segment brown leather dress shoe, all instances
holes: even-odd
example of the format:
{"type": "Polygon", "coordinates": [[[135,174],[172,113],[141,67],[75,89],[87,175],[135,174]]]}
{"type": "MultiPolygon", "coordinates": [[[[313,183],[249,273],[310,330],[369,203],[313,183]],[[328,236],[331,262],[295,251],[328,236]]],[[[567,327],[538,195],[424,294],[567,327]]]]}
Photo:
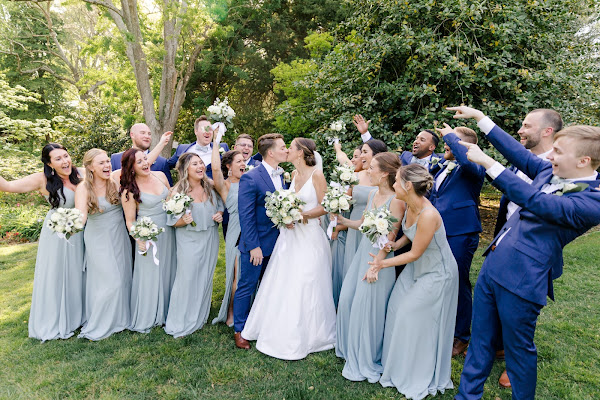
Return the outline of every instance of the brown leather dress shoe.
{"type": "Polygon", "coordinates": [[[469,343],[465,343],[460,340],[461,339],[454,338],[452,353],[452,357],[454,357],[462,353],[467,349],[469,343]]]}
{"type": "Polygon", "coordinates": [[[249,342],[241,336],[241,332],[236,332],[235,334],[234,332],[235,345],[239,348],[248,350],[251,347],[249,342]]]}
{"type": "Polygon", "coordinates": [[[511,388],[511,384],[509,378],[507,374],[507,370],[504,370],[499,379],[499,385],[505,388],[511,388]]]}

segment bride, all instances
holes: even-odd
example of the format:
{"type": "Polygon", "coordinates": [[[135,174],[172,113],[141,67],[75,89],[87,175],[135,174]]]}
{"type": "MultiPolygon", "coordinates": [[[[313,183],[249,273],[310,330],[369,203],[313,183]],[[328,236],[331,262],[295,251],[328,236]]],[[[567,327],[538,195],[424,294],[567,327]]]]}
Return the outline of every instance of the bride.
{"type": "Polygon", "coordinates": [[[320,204],[325,193],[327,184],[323,174],[316,166],[315,143],[312,139],[296,138],[291,142],[287,161],[292,162],[296,169],[292,174],[291,190],[295,191],[299,198],[305,202],[303,216],[305,222],[281,231],[241,336],[248,340],[257,340],[256,348],[264,354],[284,360],[296,360],[304,358],[310,353],[334,348],[336,331],[335,327],[336,317],[332,294],[331,267],[331,252],[326,236],[319,223],[319,217],[326,213],[320,204]]]}

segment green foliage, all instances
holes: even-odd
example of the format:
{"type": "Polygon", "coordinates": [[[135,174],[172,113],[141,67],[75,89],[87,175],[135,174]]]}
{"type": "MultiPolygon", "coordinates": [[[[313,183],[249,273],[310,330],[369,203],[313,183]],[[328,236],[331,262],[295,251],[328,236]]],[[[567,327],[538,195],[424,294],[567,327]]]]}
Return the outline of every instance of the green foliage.
{"type": "MultiPolygon", "coordinates": [[[[312,58],[318,67],[306,75],[300,73],[297,82],[283,84],[292,91],[301,85],[302,90],[289,96],[278,108],[277,113],[289,122],[301,117],[312,122],[296,134],[315,135],[320,149],[328,147],[325,164],[333,159],[333,151],[327,145],[325,132],[329,122],[342,118],[349,127],[353,113],[360,113],[372,121],[370,129],[374,137],[384,140],[392,148],[408,148],[414,137],[420,130],[433,127],[434,120],[451,122],[451,116],[444,107],[465,103],[481,109],[508,131],[516,132],[524,115],[533,108],[553,108],[563,113],[567,122],[597,121],[598,113],[586,114],[597,92],[591,80],[596,68],[588,61],[595,45],[581,35],[575,35],[594,5],[592,0],[569,0],[488,2],[484,5],[465,1],[441,0],[394,1],[380,0],[354,0],[348,6],[354,11],[336,31],[339,42],[324,58],[312,58]]],[[[347,152],[360,141],[357,131],[351,129],[341,138],[347,152]]]]}

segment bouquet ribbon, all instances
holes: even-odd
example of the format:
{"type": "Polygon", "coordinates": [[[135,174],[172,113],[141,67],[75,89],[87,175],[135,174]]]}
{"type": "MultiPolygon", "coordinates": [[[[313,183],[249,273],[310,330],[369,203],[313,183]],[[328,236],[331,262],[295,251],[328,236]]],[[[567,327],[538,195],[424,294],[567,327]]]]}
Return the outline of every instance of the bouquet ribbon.
{"type": "Polygon", "coordinates": [[[334,217],[330,222],[327,228],[327,235],[329,238],[331,240],[334,230],[337,225],[338,221],[337,222],[337,217],[334,217]]]}
{"type": "Polygon", "coordinates": [[[228,130],[223,122],[217,122],[212,125],[212,129],[215,130],[218,128],[221,135],[221,136],[228,130]]]}
{"type": "Polygon", "coordinates": [[[142,255],[146,255],[151,245],[153,248],[152,254],[154,263],[158,266],[159,265],[159,261],[157,257],[156,258],[157,252],[157,244],[153,240],[149,240],[144,242],[146,247],[146,251],[142,251],[144,252],[138,250],[138,254],[142,255]]]}
{"type": "Polygon", "coordinates": [[[387,243],[388,241],[387,235],[380,235],[376,242],[373,245],[374,248],[383,249],[387,243]]]}
{"type": "MultiPolygon", "coordinates": [[[[74,245],[69,242],[69,238],[67,238],[66,234],[58,232],[56,232],[57,236],[60,238],[65,240],[69,245],[73,246],[74,245]]],[[[71,235],[73,235],[72,233],[71,235]]]]}

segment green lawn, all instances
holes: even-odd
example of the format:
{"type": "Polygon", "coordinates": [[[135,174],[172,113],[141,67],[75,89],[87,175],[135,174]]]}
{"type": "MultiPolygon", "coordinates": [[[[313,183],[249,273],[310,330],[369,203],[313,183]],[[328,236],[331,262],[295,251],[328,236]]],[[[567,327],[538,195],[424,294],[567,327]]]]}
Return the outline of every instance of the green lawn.
{"type": "MultiPolygon", "coordinates": [[[[75,338],[43,343],[27,338],[27,325],[37,244],[33,243],[0,247],[0,398],[95,398],[226,399],[230,398],[275,399],[376,399],[401,398],[396,390],[375,384],[349,382],[340,376],[343,365],[331,351],[311,355],[305,360],[290,362],[274,359],[255,351],[241,351],[234,347],[231,330],[223,325],[207,326],[189,337],[175,340],[157,327],[149,334],[122,332],[97,343],[75,338]]],[[[557,301],[548,305],[540,315],[536,339],[539,355],[537,399],[599,399],[600,394],[600,281],[596,273],[600,256],[600,233],[596,232],[581,238],[566,248],[565,255],[565,274],[555,284],[557,301]]],[[[485,399],[510,399],[511,391],[498,387],[497,380],[504,365],[497,361],[485,390],[485,399]]],[[[217,269],[210,320],[216,315],[224,289],[224,260],[222,256],[217,269]]],[[[457,386],[464,358],[453,359],[453,381],[457,386]]],[[[482,259],[478,255],[471,275],[474,282],[482,259]]],[[[457,390],[452,390],[436,398],[451,399],[457,390]]]]}

